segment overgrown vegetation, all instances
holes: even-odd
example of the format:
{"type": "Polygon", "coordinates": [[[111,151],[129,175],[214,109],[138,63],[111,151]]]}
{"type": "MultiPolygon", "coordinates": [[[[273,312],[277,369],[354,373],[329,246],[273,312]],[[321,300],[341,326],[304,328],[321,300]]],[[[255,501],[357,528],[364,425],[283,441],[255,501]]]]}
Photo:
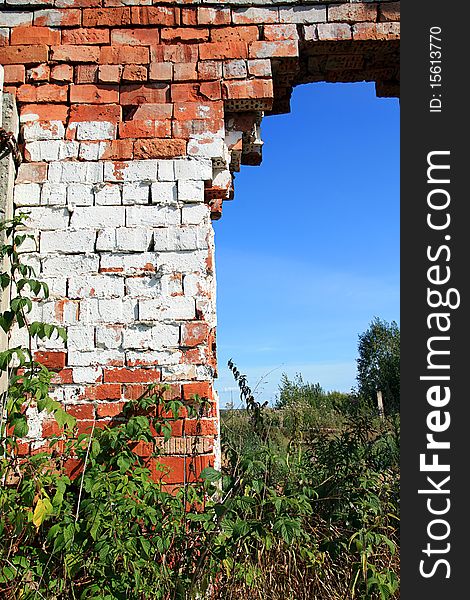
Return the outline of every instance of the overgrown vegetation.
{"type": "MultiPolygon", "coordinates": [[[[158,467],[160,447],[155,433],[170,437],[172,419],[178,417],[183,403],[165,400],[165,388],[154,388],[126,406],[126,419],[107,429],[96,428],[78,436],[74,421],[49,394],[51,373],[33,360],[31,343],[0,353],[0,367],[9,380],[2,398],[2,419],[0,461],[0,597],[6,600],[125,600],[255,599],[285,600],[384,600],[398,597],[398,477],[399,421],[395,414],[382,421],[358,398],[328,394],[298,378],[292,382],[284,378],[279,408],[271,409],[254,398],[246,378],[231,364],[246,410],[226,413],[222,423],[224,462],[222,473],[206,468],[199,483],[187,485],[172,494],[152,477],[158,467]],[[33,455],[20,456],[21,440],[28,435],[27,410],[54,416],[62,431],[33,455]],[[138,452],[141,443],[152,446],[150,459],[138,452]],[[80,475],[70,478],[70,466],[75,465],[80,475]]],[[[16,230],[22,217],[3,226],[11,241],[1,247],[1,256],[9,258],[9,266],[0,276],[3,290],[11,283],[14,297],[1,318],[0,325],[7,333],[16,324],[27,332],[30,340],[64,334],[62,330],[40,323],[29,323],[30,297],[47,296],[47,286],[36,281],[34,271],[20,263],[18,249],[24,238],[16,230]]],[[[205,400],[196,398],[189,408],[192,418],[204,415],[205,400]]]]}

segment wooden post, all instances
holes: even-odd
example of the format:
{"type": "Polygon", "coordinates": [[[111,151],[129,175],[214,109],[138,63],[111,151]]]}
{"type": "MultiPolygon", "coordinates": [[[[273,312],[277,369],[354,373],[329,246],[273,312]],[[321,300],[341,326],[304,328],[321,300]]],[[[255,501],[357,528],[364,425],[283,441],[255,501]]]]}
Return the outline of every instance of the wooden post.
{"type": "Polygon", "coordinates": [[[377,399],[378,409],[379,415],[382,420],[384,419],[384,410],[382,393],[381,391],[377,391],[377,399]]]}

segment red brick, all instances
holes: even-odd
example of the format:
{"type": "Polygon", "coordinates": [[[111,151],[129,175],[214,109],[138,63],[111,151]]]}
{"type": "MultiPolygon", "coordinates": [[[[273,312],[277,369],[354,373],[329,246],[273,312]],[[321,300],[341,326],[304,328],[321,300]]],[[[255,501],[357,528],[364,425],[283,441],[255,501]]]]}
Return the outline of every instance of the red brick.
{"type": "Polygon", "coordinates": [[[391,40],[400,38],[400,27],[399,23],[389,22],[391,23],[359,23],[353,26],[353,40],[391,40]]]}
{"type": "Polygon", "coordinates": [[[17,27],[12,30],[10,41],[11,45],[24,45],[25,41],[32,45],[51,45],[60,44],[61,38],[60,30],[46,27],[17,27]]]}
{"type": "Polygon", "coordinates": [[[149,79],[155,81],[171,81],[173,78],[173,64],[170,62],[158,62],[156,63],[151,63],[150,66],[149,79]]]}
{"type": "Polygon", "coordinates": [[[71,106],[70,113],[70,122],[95,121],[105,121],[114,123],[118,123],[121,119],[121,107],[115,104],[105,105],[101,106],[92,104],[76,104],[71,106]]]}
{"type": "Polygon", "coordinates": [[[114,45],[155,45],[159,44],[159,30],[155,28],[140,28],[138,29],[115,29],[111,31],[111,43],[114,45]]]}
{"type": "Polygon", "coordinates": [[[73,383],[73,370],[70,368],[65,368],[55,373],[51,381],[52,384],[65,384],[69,383],[69,384],[73,383]]]}
{"type": "Polygon", "coordinates": [[[399,1],[395,2],[380,3],[379,7],[379,20],[387,22],[388,21],[396,21],[396,22],[400,21],[400,2],[399,1]]]}
{"type": "Polygon", "coordinates": [[[171,102],[187,102],[193,100],[200,100],[199,91],[200,85],[196,84],[190,84],[182,83],[178,84],[171,84],[171,102]]]}
{"type": "Polygon", "coordinates": [[[149,63],[150,60],[149,49],[144,47],[128,45],[126,46],[115,46],[103,47],[101,50],[100,59],[100,63],[105,64],[128,64],[149,63]]]}
{"type": "Polygon", "coordinates": [[[182,8],[180,13],[181,23],[183,25],[189,26],[193,26],[198,24],[197,9],[195,8],[182,8]]]}
{"type": "Polygon", "coordinates": [[[34,26],[70,27],[77,26],[81,24],[82,11],[78,9],[73,9],[69,8],[66,10],[61,10],[51,9],[39,10],[34,12],[34,26]]]}
{"type": "Polygon", "coordinates": [[[144,140],[137,140],[134,144],[134,159],[158,158],[165,159],[186,155],[186,141],[178,139],[146,139],[144,140]]]}
{"type": "Polygon", "coordinates": [[[197,63],[198,76],[200,80],[217,80],[222,78],[222,61],[201,61],[197,63]]]}
{"type": "Polygon", "coordinates": [[[125,139],[123,140],[113,140],[106,142],[106,148],[103,153],[101,157],[104,160],[124,160],[133,158],[133,141],[125,139]]]}
{"type": "Polygon", "coordinates": [[[152,383],[160,381],[160,371],[153,369],[137,369],[133,370],[128,368],[124,368],[120,369],[104,369],[104,382],[106,383],[111,382],[116,383],[152,383]]]}
{"type": "Polygon", "coordinates": [[[66,45],[99,44],[108,44],[110,40],[110,32],[108,29],[86,28],[79,28],[77,29],[62,30],[62,36],[61,43],[66,45]]]}
{"type": "Polygon", "coordinates": [[[95,63],[99,61],[100,55],[99,49],[93,46],[81,45],[61,45],[51,47],[51,59],[55,61],[61,61],[71,63],[77,62],[90,63],[95,63]]]}
{"type": "Polygon", "coordinates": [[[97,8],[83,10],[83,26],[88,27],[112,27],[130,24],[131,21],[129,8],[124,7],[122,8],[111,8],[95,9],[97,8]]]}
{"type": "MultiPolygon", "coordinates": [[[[55,6],[59,8],[69,8],[73,4],[74,7],[79,8],[100,7],[102,3],[102,0],[54,0],[55,6]]],[[[106,7],[106,0],[105,5],[106,7]]]]}
{"type": "Polygon", "coordinates": [[[47,368],[54,371],[58,371],[62,370],[65,366],[67,353],[63,351],[39,351],[35,353],[35,360],[40,363],[47,368]]]}
{"type": "Polygon", "coordinates": [[[243,81],[238,80],[227,81],[222,84],[228,99],[267,98],[273,98],[273,88],[271,80],[257,79],[253,80],[243,81]]]}
{"type": "Polygon", "coordinates": [[[118,89],[114,86],[85,84],[83,85],[70,85],[70,101],[73,103],[98,104],[119,103],[119,94],[118,89]]]}
{"type": "Polygon", "coordinates": [[[174,66],[174,77],[173,77],[175,81],[195,81],[199,78],[196,69],[196,63],[175,63],[174,66]]]}
{"type": "Polygon", "coordinates": [[[191,383],[183,384],[183,392],[185,400],[192,400],[194,395],[197,395],[201,398],[205,398],[212,399],[213,395],[212,384],[207,381],[203,382],[195,382],[191,383]]]}
{"type": "Polygon", "coordinates": [[[211,30],[211,41],[216,43],[225,42],[251,42],[259,39],[259,31],[257,26],[233,26],[231,27],[226,27],[216,28],[211,30]]]}
{"type": "Polygon", "coordinates": [[[199,47],[200,60],[210,60],[234,58],[248,58],[248,47],[246,42],[234,41],[235,42],[225,41],[226,42],[209,43],[201,44],[199,47]]]}
{"type": "Polygon", "coordinates": [[[47,163],[23,163],[19,166],[18,173],[16,179],[16,183],[42,183],[47,181],[47,170],[48,166],[47,163]]]}
{"type": "Polygon", "coordinates": [[[251,43],[249,47],[249,59],[259,59],[277,57],[298,57],[298,43],[294,40],[286,40],[284,41],[264,41],[251,43]]]}
{"type": "Polygon", "coordinates": [[[85,394],[87,398],[94,400],[121,399],[122,393],[122,385],[115,383],[113,384],[104,384],[92,386],[89,386],[86,390],[85,394]]]}
{"type": "Polygon", "coordinates": [[[187,42],[203,42],[209,40],[209,30],[206,28],[197,29],[199,28],[181,27],[183,28],[163,28],[161,31],[161,38],[162,42],[184,43],[187,42]]]}
{"type": "Polygon", "coordinates": [[[154,450],[153,444],[150,442],[138,441],[140,442],[130,443],[130,447],[133,453],[142,458],[148,458],[153,454],[154,450]]]}
{"type": "Polygon", "coordinates": [[[69,458],[64,462],[64,470],[66,475],[72,480],[76,479],[81,473],[83,468],[83,463],[79,459],[69,458]]]}
{"type": "Polygon", "coordinates": [[[97,83],[98,65],[94,64],[82,64],[75,67],[75,83],[83,84],[92,83],[97,83]]]}
{"type": "Polygon", "coordinates": [[[154,84],[150,83],[146,85],[130,84],[121,86],[120,101],[121,105],[137,105],[149,103],[153,104],[158,103],[163,103],[167,101],[168,86],[163,84],[154,84]]]}
{"type": "Polygon", "coordinates": [[[65,64],[61,64],[53,67],[51,71],[51,79],[55,81],[72,82],[73,80],[73,66],[65,64]]]}
{"type": "Polygon", "coordinates": [[[172,26],[176,24],[175,9],[170,7],[133,7],[131,13],[131,23],[141,25],[161,25],[172,26]]]}
{"type": "Polygon", "coordinates": [[[119,124],[119,138],[131,138],[135,139],[140,138],[163,138],[171,136],[171,123],[170,119],[159,120],[153,119],[139,120],[134,118],[132,121],[123,122],[119,124]]]}
{"type": "Polygon", "coordinates": [[[24,83],[25,79],[25,67],[22,65],[5,65],[4,70],[4,79],[5,83],[24,83]]]}
{"type": "Polygon", "coordinates": [[[139,106],[133,115],[133,119],[140,120],[144,120],[151,119],[160,120],[171,119],[173,112],[173,107],[171,103],[157,103],[155,104],[144,104],[139,106]]]}
{"type": "Polygon", "coordinates": [[[98,418],[114,417],[122,413],[125,403],[123,402],[103,402],[105,403],[100,403],[96,405],[96,413],[98,418]]]}
{"type": "Polygon", "coordinates": [[[267,41],[287,40],[289,39],[298,40],[298,35],[297,28],[295,24],[277,24],[273,25],[265,25],[263,31],[264,29],[264,39],[267,41]]]}
{"type": "Polygon", "coordinates": [[[77,419],[86,420],[93,420],[95,416],[95,410],[93,404],[89,403],[85,404],[68,405],[66,408],[67,413],[77,419]]]}
{"type": "Polygon", "coordinates": [[[17,98],[19,102],[38,103],[63,103],[67,102],[67,86],[62,86],[54,84],[32,85],[25,84],[19,87],[17,91],[17,98]]]}
{"type": "Polygon", "coordinates": [[[191,436],[214,436],[218,434],[217,419],[190,419],[184,421],[184,431],[186,435],[191,436]]]}
{"type": "Polygon", "coordinates": [[[152,61],[167,61],[175,63],[195,63],[198,59],[198,45],[187,43],[185,44],[171,44],[154,47],[151,50],[152,61]],[[159,58],[161,54],[163,58],[159,58]]]}
{"type": "Polygon", "coordinates": [[[345,3],[347,4],[328,5],[328,21],[345,22],[352,23],[362,21],[368,21],[375,22],[377,19],[377,4],[359,3],[345,3]]]}
{"type": "Polygon", "coordinates": [[[42,437],[47,439],[49,437],[61,435],[63,429],[59,427],[58,422],[53,419],[46,419],[42,424],[42,437]]]}
{"type": "Polygon", "coordinates": [[[147,81],[148,75],[147,67],[143,65],[126,64],[124,67],[122,74],[122,81],[147,81]]]}
{"type": "Polygon", "coordinates": [[[209,332],[209,327],[206,322],[200,321],[196,321],[192,322],[187,322],[181,325],[181,342],[183,346],[193,347],[203,343],[207,340],[209,332]]]}
{"type": "Polygon", "coordinates": [[[98,81],[106,83],[117,83],[121,80],[122,67],[119,65],[100,65],[98,69],[98,81]]]}
{"type": "MultiPolygon", "coordinates": [[[[183,433],[183,422],[182,418],[177,420],[171,420],[168,424],[171,429],[171,437],[181,437],[183,433]]],[[[150,428],[152,434],[156,437],[161,437],[165,434],[162,432],[158,433],[152,424],[150,428]]]]}
{"type": "Polygon", "coordinates": [[[221,99],[221,85],[219,81],[214,81],[212,82],[201,82],[199,90],[201,96],[213,100],[217,100],[221,99]]]}
{"type": "Polygon", "coordinates": [[[229,25],[231,22],[231,12],[229,8],[198,7],[197,10],[198,24],[203,25],[229,25]]]}
{"type": "Polygon", "coordinates": [[[152,475],[157,481],[162,480],[167,484],[176,483],[195,482],[199,478],[200,474],[204,468],[214,465],[214,458],[212,455],[194,456],[185,457],[171,456],[161,456],[156,459],[152,459],[151,463],[152,475]]]}
{"type": "Polygon", "coordinates": [[[103,429],[108,426],[109,422],[105,421],[83,420],[77,420],[76,427],[77,433],[78,435],[85,434],[91,434],[93,427],[103,429]]]}
{"type": "Polygon", "coordinates": [[[35,120],[44,121],[60,120],[64,122],[66,121],[68,114],[68,108],[66,105],[46,104],[28,104],[21,106],[20,113],[22,123],[35,120]],[[30,120],[27,115],[32,115],[30,120]]]}
{"type": "Polygon", "coordinates": [[[17,45],[19,46],[3,47],[0,48],[0,64],[4,65],[15,64],[42,63],[48,61],[48,48],[44,45],[17,45]]]}

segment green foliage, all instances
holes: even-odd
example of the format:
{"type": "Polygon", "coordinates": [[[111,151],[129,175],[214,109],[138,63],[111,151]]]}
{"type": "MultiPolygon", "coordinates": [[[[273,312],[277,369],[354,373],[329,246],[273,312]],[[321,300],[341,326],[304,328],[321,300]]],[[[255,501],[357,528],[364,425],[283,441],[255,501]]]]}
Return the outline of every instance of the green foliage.
{"type": "Polygon", "coordinates": [[[377,392],[382,391],[385,412],[389,414],[399,411],[400,393],[400,333],[397,323],[393,321],[389,323],[378,318],[374,318],[365,332],[359,336],[357,367],[357,379],[359,386],[358,392],[372,407],[377,405],[377,392]]]}
{"type": "MultiPolygon", "coordinates": [[[[159,463],[161,448],[171,435],[171,420],[178,418],[184,405],[179,400],[165,400],[165,386],[151,386],[142,397],[126,404],[124,418],[105,428],[93,426],[89,432],[78,435],[74,421],[49,394],[51,374],[32,359],[33,339],[65,334],[56,327],[28,322],[30,302],[21,300],[47,296],[47,287],[34,280],[33,270],[23,270],[16,247],[23,240],[15,232],[22,219],[2,227],[14,242],[1,248],[3,255],[12,261],[0,278],[5,290],[12,283],[14,305],[1,315],[3,328],[8,332],[14,324],[28,331],[30,342],[27,348],[20,347],[0,353],[0,362],[9,382],[3,397],[0,466],[0,597],[5,600],[168,600],[224,599],[269,600],[355,599],[384,600],[396,597],[398,586],[398,420],[380,421],[363,412],[351,410],[349,418],[334,416],[335,428],[325,428],[326,418],[349,398],[330,397],[314,385],[305,398],[294,397],[306,387],[300,377],[292,383],[285,379],[283,387],[292,389],[294,400],[275,410],[255,400],[244,375],[230,364],[248,410],[223,421],[224,466],[221,473],[210,466],[202,471],[200,483],[182,486],[171,494],[153,475],[164,466],[159,463]],[[25,413],[29,409],[50,413],[62,431],[31,456],[20,456],[19,448],[29,429],[25,413]],[[307,416],[294,414],[308,409],[307,416]],[[143,444],[148,452],[138,451],[143,444]]],[[[184,407],[191,419],[206,415],[207,401],[196,397],[184,407]]]]}

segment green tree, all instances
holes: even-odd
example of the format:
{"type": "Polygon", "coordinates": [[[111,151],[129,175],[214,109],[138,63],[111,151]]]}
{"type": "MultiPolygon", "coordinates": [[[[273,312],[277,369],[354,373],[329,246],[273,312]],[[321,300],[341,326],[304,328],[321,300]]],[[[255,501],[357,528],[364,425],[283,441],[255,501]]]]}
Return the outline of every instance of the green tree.
{"type": "Polygon", "coordinates": [[[357,377],[359,394],[372,405],[376,405],[378,391],[382,391],[385,412],[389,414],[399,411],[400,393],[400,332],[396,321],[388,322],[376,317],[371,322],[368,329],[359,336],[357,367],[357,377]]]}

